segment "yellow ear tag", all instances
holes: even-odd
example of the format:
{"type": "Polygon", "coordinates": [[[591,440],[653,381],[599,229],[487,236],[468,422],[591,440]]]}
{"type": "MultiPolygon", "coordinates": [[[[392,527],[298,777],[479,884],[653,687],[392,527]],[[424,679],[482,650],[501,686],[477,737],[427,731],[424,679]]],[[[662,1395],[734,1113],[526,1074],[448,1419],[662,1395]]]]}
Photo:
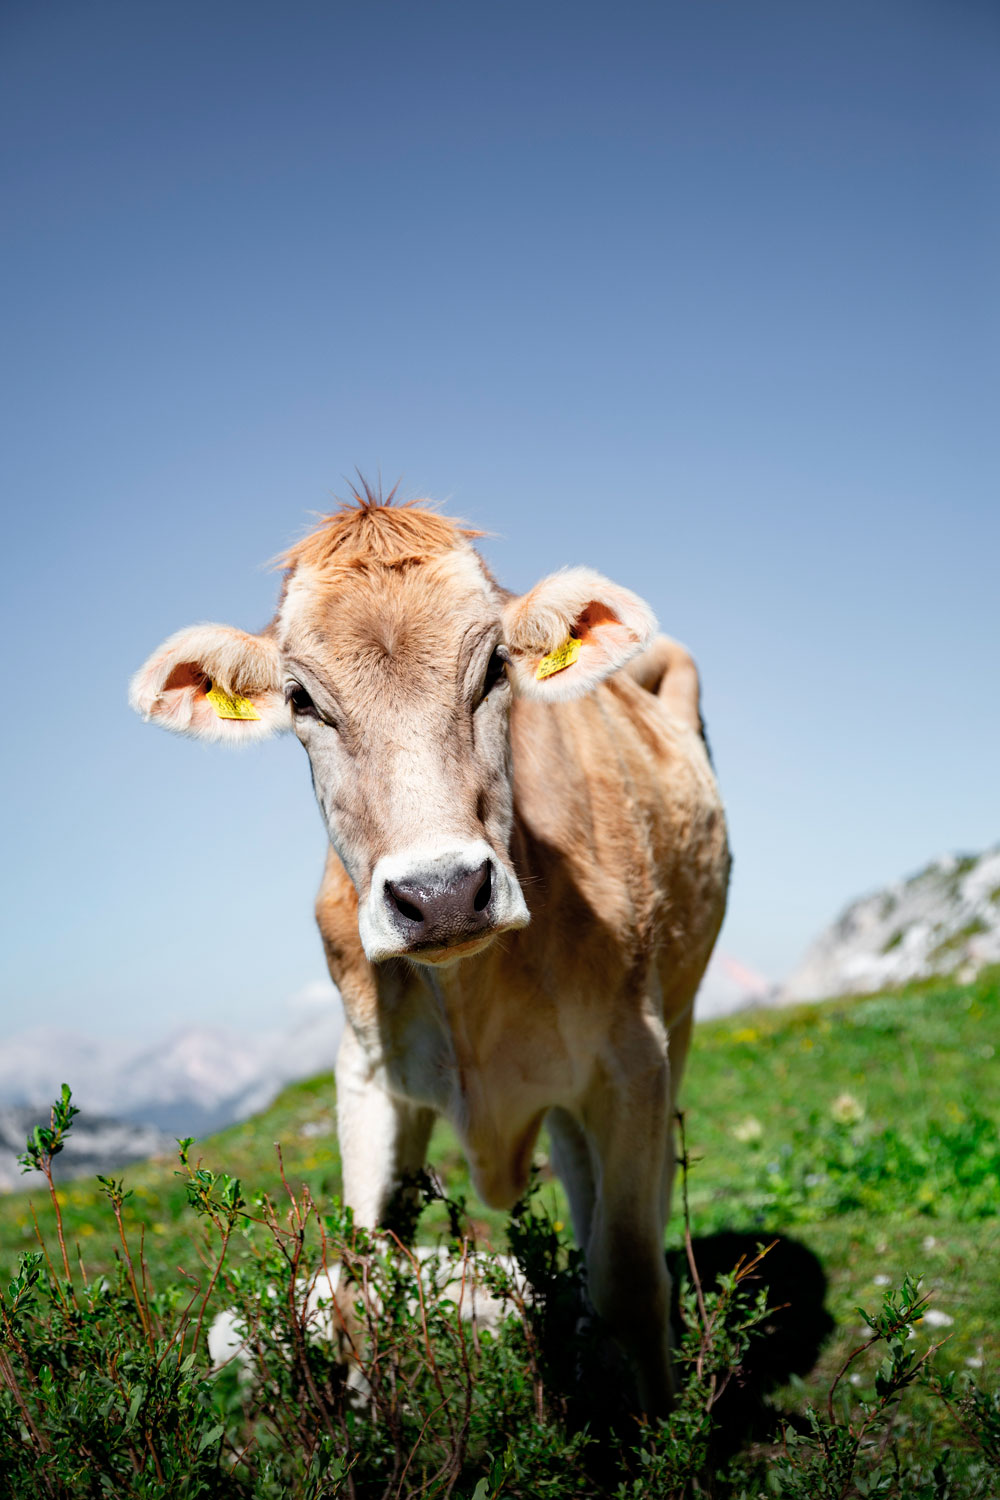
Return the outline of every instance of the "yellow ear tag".
{"type": "Polygon", "coordinates": [[[217,716],[223,719],[242,720],[260,720],[261,716],[255,708],[251,700],[240,696],[231,696],[219,688],[212,686],[206,694],[206,699],[212,706],[217,716]]]}
{"type": "Polygon", "coordinates": [[[582,643],[579,638],[569,637],[564,643],[541,659],[535,670],[535,680],[541,680],[562,671],[574,663],[580,655],[582,643]]]}

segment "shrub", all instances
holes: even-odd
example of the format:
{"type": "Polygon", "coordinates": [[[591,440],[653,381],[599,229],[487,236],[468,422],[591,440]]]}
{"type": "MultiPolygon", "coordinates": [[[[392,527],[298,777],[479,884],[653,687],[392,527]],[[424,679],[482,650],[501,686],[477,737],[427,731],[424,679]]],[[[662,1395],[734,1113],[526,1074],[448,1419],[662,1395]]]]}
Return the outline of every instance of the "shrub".
{"type": "MultiPolygon", "coordinates": [[[[586,1307],[580,1254],[566,1247],[532,1195],[512,1215],[509,1238],[517,1269],[504,1257],[487,1262],[486,1278],[510,1312],[494,1332],[464,1322],[446,1283],[470,1278],[473,1243],[461,1204],[445,1202],[451,1230],[444,1256],[418,1258],[394,1231],[365,1232],[336,1204],[328,1212],[287,1182],[279,1203],[191,1160],[192,1141],[181,1141],[179,1164],[202,1266],[161,1287],[152,1285],[140,1237],[130,1236],[122,1211],[129,1193],[116,1178],[99,1178],[119,1245],[113,1273],[93,1277],[65,1243],[51,1167],[76,1114],[66,1088],[47,1125],[34,1131],[23,1160],[46,1176],[55,1211],[57,1255],[44,1244],[25,1255],[0,1301],[0,1493],[14,1500],[194,1500],[205,1495],[257,1500],[455,1496],[465,1500],[581,1500],[733,1496],[984,1496],[994,1493],[1000,1468],[1000,1407],[969,1380],[935,1374],[931,1349],[920,1352],[909,1334],[926,1301],[909,1278],[865,1319],[869,1333],[834,1379],[826,1402],[797,1420],[773,1412],[776,1434],[733,1455],[720,1418],[728,1392],[751,1379],[753,1340],[771,1314],[757,1278],[768,1247],[742,1259],[713,1286],[702,1285],[689,1226],[684,1233],[688,1278],[680,1293],[679,1394],[669,1421],[645,1422],[631,1416],[627,1376],[586,1307]],[[231,1308],[244,1331],[250,1369],[234,1359],[213,1370],[205,1337],[215,1311],[231,1308]],[[951,1433],[952,1455],[930,1455],[903,1403],[918,1385],[951,1433]],[[336,1296],[317,1306],[315,1279],[336,1261],[342,1268],[336,1296]],[[884,1353],[869,1390],[845,1378],[877,1349],[884,1353]]],[[[424,1200],[439,1191],[424,1177],[424,1200]]]]}

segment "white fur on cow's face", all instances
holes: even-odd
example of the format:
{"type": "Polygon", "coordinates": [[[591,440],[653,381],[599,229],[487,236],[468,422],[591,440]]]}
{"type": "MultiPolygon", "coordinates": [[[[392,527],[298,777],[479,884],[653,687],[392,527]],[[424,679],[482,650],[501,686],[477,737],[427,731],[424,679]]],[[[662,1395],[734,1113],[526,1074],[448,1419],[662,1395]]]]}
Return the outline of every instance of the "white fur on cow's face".
{"type": "Polygon", "coordinates": [[[511,693],[501,635],[500,598],[469,548],[404,575],[367,577],[329,589],[317,578],[293,578],[279,620],[279,638],[294,727],[310,758],[314,788],[333,845],[358,891],[360,937],[371,962],[403,954],[433,964],[476,953],[498,933],[525,925],[530,917],[508,853],[513,817],[509,712],[511,693]]]}

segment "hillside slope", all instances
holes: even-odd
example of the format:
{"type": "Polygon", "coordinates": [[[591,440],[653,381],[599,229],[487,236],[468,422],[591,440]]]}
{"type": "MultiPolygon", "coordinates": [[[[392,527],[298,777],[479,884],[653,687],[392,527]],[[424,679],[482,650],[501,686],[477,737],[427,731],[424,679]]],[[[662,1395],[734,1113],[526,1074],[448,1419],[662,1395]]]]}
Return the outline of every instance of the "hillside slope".
{"type": "Polygon", "coordinates": [[[1000,845],[978,855],[948,856],[937,860],[913,876],[854,901],[811,945],[804,957],[786,981],[777,999],[784,1004],[890,989],[930,976],[957,973],[969,979],[986,965],[1000,963],[1000,845]]]}
{"type": "MultiPolygon", "coordinates": [[[[693,1164],[688,1185],[695,1236],[740,1229],[764,1240],[774,1231],[787,1231],[815,1253],[829,1278],[829,1307],[840,1325],[815,1377],[822,1381],[857,1337],[857,1309],[906,1272],[923,1275],[934,1296],[934,1315],[950,1337],[945,1362],[995,1375],[1000,1361],[1000,1291],[994,1271],[1000,1254],[1000,1092],[996,1087],[996,1040],[1000,1035],[1000,971],[992,970],[965,986],[946,979],[912,987],[901,994],[750,1013],[706,1023],[696,1030],[683,1101],[693,1164]]],[[[328,1075],[289,1088],[263,1113],[208,1139],[198,1148],[206,1166],[241,1176],[248,1198],[264,1190],[279,1204],[286,1199],[274,1143],[282,1147],[285,1178],[294,1191],[305,1181],[320,1202],[330,1201],[340,1184],[332,1078],[328,1075]]],[[[188,1212],[173,1158],[126,1168],[125,1226],[145,1230],[145,1256],[154,1284],[199,1271],[199,1226],[188,1212]]],[[[111,1266],[117,1248],[114,1221],[96,1182],[75,1181],[59,1188],[69,1242],[79,1244],[91,1274],[111,1266]]],[[[24,1190],[0,1196],[0,1274],[10,1274],[20,1251],[35,1244],[29,1197],[51,1242],[53,1223],[43,1184],[35,1177],[24,1190]]],[[[439,1126],[431,1156],[452,1195],[467,1195],[476,1235],[502,1245],[506,1219],[479,1206],[454,1136],[439,1126]]],[[[565,1200],[549,1169],[543,1137],[537,1158],[544,1202],[561,1225],[568,1223],[565,1200]]],[[[442,1209],[432,1206],[421,1221],[421,1238],[433,1239],[446,1224],[442,1209]]],[[[667,1243],[681,1240],[679,1195],[667,1243]]]]}

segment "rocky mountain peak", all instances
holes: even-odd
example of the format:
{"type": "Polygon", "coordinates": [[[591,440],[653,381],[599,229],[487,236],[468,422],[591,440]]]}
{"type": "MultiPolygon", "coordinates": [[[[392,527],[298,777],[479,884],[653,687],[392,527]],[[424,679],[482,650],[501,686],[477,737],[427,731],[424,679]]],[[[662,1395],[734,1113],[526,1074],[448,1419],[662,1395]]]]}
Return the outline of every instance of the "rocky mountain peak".
{"type": "Polygon", "coordinates": [[[1000,962],[1000,844],[979,855],[945,855],[907,879],[856,900],[815,940],[780,992],[781,1004],[889,989],[937,974],[955,973],[969,979],[985,965],[1000,962]]]}

